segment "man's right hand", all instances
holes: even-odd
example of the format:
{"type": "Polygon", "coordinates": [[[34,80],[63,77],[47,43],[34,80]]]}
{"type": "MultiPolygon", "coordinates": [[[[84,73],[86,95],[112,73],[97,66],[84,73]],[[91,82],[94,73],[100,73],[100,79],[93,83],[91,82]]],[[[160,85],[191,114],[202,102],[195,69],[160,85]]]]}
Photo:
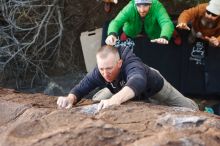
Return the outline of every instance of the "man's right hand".
{"type": "Polygon", "coordinates": [[[76,104],[77,100],[76,96],[73,94],[69,94],[69,95],[65,97],[63,96],[58,97],[57,103],[58,107],[58,108],[63,109],[61,108],[69,109],[74,105],[72,104],[76,104]]]}
{"type": "Polygon", "coordinates": [[[116,44],[117,39],[116,36],[112,35],[110,35],[106,38],[105,43],[108,45],[112,45],[112,46],[116,44]]]}
{"type": "Polygon", "coordinates": [[[164,44],[168,44],[169,43],[168,40],[167,40],[164,38],[157,38],[159,39],[154,39],[150,41],[153,43],[164,44]]]}
{"type": "Polygon", "coordinates": [[[181,29],[190,30],[190,29],[186,23],[180,23],[175,27],[181,29]]]}
{"type": "Polygon", "coordinates": [[[209,41],[209,43],[215,47],[216,47],[220,46],[220,43],[217,38],[213,36],[209,37],[206,36],[205,39],[209,41]]]}

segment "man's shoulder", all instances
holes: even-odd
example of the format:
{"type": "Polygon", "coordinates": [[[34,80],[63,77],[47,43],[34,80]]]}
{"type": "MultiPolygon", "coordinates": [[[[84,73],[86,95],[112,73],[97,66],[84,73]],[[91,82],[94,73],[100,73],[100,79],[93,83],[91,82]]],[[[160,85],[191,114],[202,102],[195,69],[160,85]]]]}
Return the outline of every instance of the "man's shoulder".
{"type": "Polygon", "coordinates": [[[198,4],[198,6],[203,7],[204,7],[208,6],[208,3],[200,3],[202,4],[198,4]]]}
{"type": "Polygon", "coordinates": [[[153,6],[156,5],[157,5],[157,6],[162,4],[160,1],[156,0],[152,0],[152,4],[153,6]]]}
{"type": "Polygon", "coordinates": [[[130,1],[122,10],[123,12],[127,12],[126,13],[135,11],[136,7],[135,9],[135,5],[134,2],[130,1]]]}
{"type": "Polygon", "coordinates": [[[206,9],[206,8],[208,5],[208,3],[201,3],[203,4],[199,4],[194,7],[198,9],[201,11],[207,10],[206,9]]]}
{"type": "Polygon", "coordinates": [[[198,11],[196,12],[199,13],[200,17],[202,14],[202,17],[204,13],[206,10],[207,5],[208,7],[208,3],[201,3],[203,4],[199,4],[194,8],[197,8],[198,11]]]}
{"type": "Polygon", "coordinates": [[[151,8],[153,11],[154,12],[158,13],[161,8],[164,8],[163,4],[159,1],[157,0],[153,0],[152,5],[151,3],[151,8]]]}
{"type": "Polygon", "coordinates": [[[95,78],[99,77],[98,78],[100,77],[100,73],[98,67],[96,65],[95,68],[89,73],[88,73],[90,77],[97,77],[95,78]]]}

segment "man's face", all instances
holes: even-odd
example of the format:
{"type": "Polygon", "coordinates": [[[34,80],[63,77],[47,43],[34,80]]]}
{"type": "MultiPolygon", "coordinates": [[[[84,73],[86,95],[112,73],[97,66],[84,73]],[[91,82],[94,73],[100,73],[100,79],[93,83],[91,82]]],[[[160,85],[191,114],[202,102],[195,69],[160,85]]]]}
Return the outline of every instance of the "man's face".
{"type": "Polygon", "coordinates": [[[135,5],[137,6],[137,9],[139,13],[140,17],[145,17],[149,11],[150,7],[150,5],[148,4],[144,5],[143,4],[139,5],[135,5]]]}
{"type": "Polygon", "coordinates": [[[100,72],[103,77],[107,82],[111,82],[115,80],[120,72],[120,71],[122,64],[122,60],[118,59],[117,60],[115,54],[111,53],[105,58],[102,58],[98,55],[96,56],[98,68],[100,72]]]}
{"type": "Polygon", "coordinates": [[[205,18],[210,22],[215,21],[219,16],[214,14],[211,12],[207,10],[206,9],[205,18]]]}

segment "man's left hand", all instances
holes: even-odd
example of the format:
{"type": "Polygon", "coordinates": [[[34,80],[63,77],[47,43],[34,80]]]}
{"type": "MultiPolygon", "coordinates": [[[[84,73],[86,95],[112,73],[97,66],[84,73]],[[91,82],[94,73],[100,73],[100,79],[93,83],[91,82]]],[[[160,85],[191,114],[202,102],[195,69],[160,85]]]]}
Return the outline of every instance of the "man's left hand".
{"type": "Polygon", "coordinates": [[[111,99],[101,100],[98,106],[98,109],[96,110],[100,111],[102,109],[107,108],[114,105],[120,105],[120,103],[115,100],[114,100],[110,98],[111,99]]]}
{"type": "Polygon", "coordinates": [[[156,39],[150,41],[153,42],[160,44],[168,44],[169,43],[168,40],[167,40],[164,38],[160,38],[156,39]]]}

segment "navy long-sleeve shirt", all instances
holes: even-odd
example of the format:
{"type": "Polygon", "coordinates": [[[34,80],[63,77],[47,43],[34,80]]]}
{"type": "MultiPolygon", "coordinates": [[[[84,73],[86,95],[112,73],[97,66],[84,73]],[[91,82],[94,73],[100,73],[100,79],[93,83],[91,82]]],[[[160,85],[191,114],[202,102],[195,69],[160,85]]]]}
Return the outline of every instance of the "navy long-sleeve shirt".
{"type": "Polygon", "coordinates": [[[158,72],[157,72],[153,70],[142,62],[141,59],[134,54],[132,48],[128,46],[119,46],[118,48],[120,56],[123,61],[123,62],[120,73],[116,80],[111,83],[105,81],[101,74],[100,73],[97,66],[80,81],[80,83],[75,86],[70,92],[71,93],[76,95],[78,101],[84,96],[97,87],[107,87],[112,93],[116,93],[121,90],[124,86],[128,86],[129,87],[134,91],[135,95],[135,97],[139,97],[143,96],[145,97],[149,97],[155,94],[162,89],[164,83],[163,79],[158,72]]]}

